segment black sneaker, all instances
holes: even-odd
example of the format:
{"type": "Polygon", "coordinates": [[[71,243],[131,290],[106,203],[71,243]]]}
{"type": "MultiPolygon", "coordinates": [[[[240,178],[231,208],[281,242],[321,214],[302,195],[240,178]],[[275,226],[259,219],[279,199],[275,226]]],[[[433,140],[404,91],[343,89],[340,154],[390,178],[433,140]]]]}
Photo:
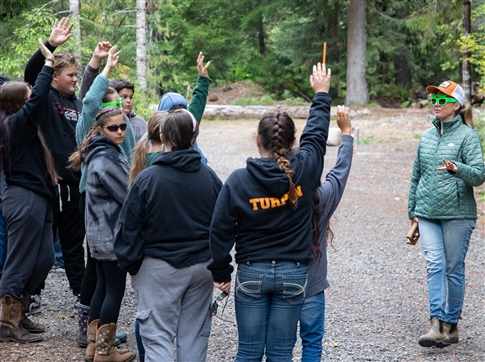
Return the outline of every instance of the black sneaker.
{"type": "Polygon", "coordinates": [[[29,316],[34,314],[38,314],[42,312],[41,297],[40,295],[31,295],[30,298],[26,314],[24,315],[29,316]]]}

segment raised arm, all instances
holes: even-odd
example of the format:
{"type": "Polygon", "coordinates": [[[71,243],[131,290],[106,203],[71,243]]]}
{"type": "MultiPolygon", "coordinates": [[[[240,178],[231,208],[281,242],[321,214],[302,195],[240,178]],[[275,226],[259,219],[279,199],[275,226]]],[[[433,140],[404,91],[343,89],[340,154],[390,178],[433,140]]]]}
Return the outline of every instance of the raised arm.
{"type": "Polygon", "coordinates": [[[29,142],[37,135],[40,110],[41,107],[43,107],[47,97],[53,73],[53,54],[39,38],[39,51],[46,59],[45,64],[36,80],[32,93],[20,110],[17,112],[17,116],[13,118],[15,125],[15,129],[24,136],[24,141],[29,142]]]}
{"type": "Polygon", "coordinates": [[[111,44],[108,42],[101,42],[97,44],[89,63],[84,72],[81,86],[79,94],[79,97],[82,101],[86,94],[89,90],[97,75],[98,75],[102,60],[108,57],[108,53],[111,48],[111,44]]]}
{"type": "Polygon", "coordinates": [[[200,124],[205,108],[207,101],[209,87],[211,80],[208,74],[208,68],[210,65],[210,60],[204,67],[204,56],[201,51],[198,56],[197,61],[198,77],[196,85],[194,89],[192,99],[187,109],[193,114],[195,118],[198,122],[200,124]]]}
{"type": "Polygon", "coordinates": [[[109,81],[107,77],[112,69],[117,65],[119,58],[119,52],[116,52],[117,47],[115,46],[108,49],[108,59],[105,67],[102,73],[96,77],[91,88],[87,93],[83,101],[83,113],[76,126],[76,141],[78,145],[82,143],[87,134],[94,123],[96,114],[103,108],[102,99],[105,92],[109,85],[109,81]]]}
{"type": "Polygon", "coordinates": [[[353,155],[353,140],[351,123],[347,108],[343,106],[337,106],[337,124],[342,133],[342,141],[338,151],[337,159],[333,168],[327,173],[325,181],[317,190],[319,194],[320,204],[319,202],[320,227],[326,227],[328,221],[336,209],[342,197],[348,178],[350,171],[353,155]]]}
{"type": "MultiPolygon", "coordinates": [[[[65,43],[72,36],[71,31],[73,24],[69,24],[70,18],[63,18],[59,21],[56,19],[48,41],[44,43],[46,47],[51,53],[54,52],[57,47],[65,43]]],[[[31,85],[34,85],[38,75],[42,68],[43,67],[45,58],[40,49],[39,48],[29,60],[26,66],[24,73],[24,80],[31,85]]]]}

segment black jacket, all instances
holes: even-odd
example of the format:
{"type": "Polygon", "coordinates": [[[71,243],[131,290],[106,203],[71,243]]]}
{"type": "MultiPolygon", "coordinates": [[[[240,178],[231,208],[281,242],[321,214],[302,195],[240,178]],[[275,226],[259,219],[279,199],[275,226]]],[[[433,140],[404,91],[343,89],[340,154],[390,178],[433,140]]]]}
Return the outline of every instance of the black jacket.
{"type": "Polygon", "coordinates": [[[294,172],[293,181],[299,193],[298,207],[294,210],[288,201],[288,192],[289,183],[274,159],[270,158],[248,159],[246,168],[237,170],[231,174],[225,183],[217,202],[211,226],[210,244],[213,261],[209,265],[215,282],[226,282],[231,280],[232,265],[230,251],[236,243],[236,263],[251,261],[293,261],[307,264],[311,260],[312,226],[312,196],[319,185],[322,171],[330,118],[330,107],[331,99],[327,93],[317,93],[313,100],[308,121],[300,139],[300,151],[290,156],[291,167],[294,172]]]}
{"type": "Polygon", "coordinates": [[[138,175],[132,185],[121,211],[115,235],[114,248],[121,269],[133,275],[137,273],[145,255],[163,260],[177,268],[181,268],[200,263],[210,261],[209,244],[209,229],[213,211],[222,183],[212,169],[201,162],[200,154],[194,149],[163,153],[156,157],[153,164],[138,175]]]}
{"type": "MultiPolygon", "coordinates": [[[[46,139],[49,148],[52,154],[57,172],[60,177],[60,183],[71,185],[75,185],[79,184],[80,176],[80,171],[75,171],[67,169],[69,156],[76,150],[77,146],[75,138],[76,125],[82,111],[82,101],[74,94],[64,95],[51,86],[48,90],[47,100],[43,102],[42,107],[38,110],[40,127],[46,139]]],[[[39,49],[31,58],[26,66],[24,76],[26,81],[33,85],[44,62],[44,58],[39,49]]],[[[56,49],[46,42],[46,46],[52,51],[56,49]]]]}
{"type": "Polygon", "coordinates": [[[30,99],[26,101],[24,105],[9,121],[10,138],[8,144],[5,148],[3,154],[3,163],[7,186],[16,185],[32,191],[50,200],[57,197],[57,189],[52,185],[51,180],[47,172],[44,150],[38,135],[38,129],[41,118],[40,110],[45,104],[54,69],[50,67],[43,67],[35,83],[30,99]]]}

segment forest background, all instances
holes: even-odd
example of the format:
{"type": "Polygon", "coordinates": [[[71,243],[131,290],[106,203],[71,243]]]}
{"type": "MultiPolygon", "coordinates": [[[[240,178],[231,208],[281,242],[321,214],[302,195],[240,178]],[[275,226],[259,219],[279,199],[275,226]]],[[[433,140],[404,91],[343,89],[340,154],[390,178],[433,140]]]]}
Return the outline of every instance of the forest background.
{"type": "MultiPolygon", "coordinates": [[[[189,88],[195,86],[197,53],[202,50],[206,61],[212,61],[208,72],[213,81],[211,87],[238,82],[249,82],[263,88],[265,95],[238,101],[246,104],[267,104],[273,102],[303,103],[311,101],[312,91],[308,80],[312,65],[322,60],[322,44],[327,43],[326,62],[332,70],[331,95],[335,103],[407,107],[420,96],[426,98],[425,86],[450,79],[465,83],[465,91],[479,97],[485,89],[485,0],[341,0],[69,0],[0,0],[0,74],[6,74],[12,79],[21,79],[26,62],[38,47],[37,38],[48,39],[54,20],[69,16],[75,21],[72,39],[59,50],[72,52],[80,61],[80,76],[98,41],[110,41],[122,50],[118,66],[112,73],[112,78],[126,78],[136,84],[136,112],[146,119],[150,116],[149,104],[157,103],[162,93],[169,91],[190,95],[189,88]],[[466,87],[473,82],[472,90],[466,87]]],[[[485,135],[483,120],[477,120],[476,125],[483,141],[485,135]]]]}

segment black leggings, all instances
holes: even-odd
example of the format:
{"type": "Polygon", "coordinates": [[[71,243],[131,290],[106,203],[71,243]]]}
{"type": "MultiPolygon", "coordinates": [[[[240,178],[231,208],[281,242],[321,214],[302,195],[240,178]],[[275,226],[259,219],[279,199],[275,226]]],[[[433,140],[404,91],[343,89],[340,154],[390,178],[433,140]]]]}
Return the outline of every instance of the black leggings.
{"type": "Polygon", "coordinates": [[[111,323],[117,323],[121,304],[124,294],[126,283],[126,272],[121,271],[118,267],[118,261],[102,261],[95,259],[97,279],[95,292],[91,301],[90,312],[90,321],[100,318],[99,326],[111,323]]]}

